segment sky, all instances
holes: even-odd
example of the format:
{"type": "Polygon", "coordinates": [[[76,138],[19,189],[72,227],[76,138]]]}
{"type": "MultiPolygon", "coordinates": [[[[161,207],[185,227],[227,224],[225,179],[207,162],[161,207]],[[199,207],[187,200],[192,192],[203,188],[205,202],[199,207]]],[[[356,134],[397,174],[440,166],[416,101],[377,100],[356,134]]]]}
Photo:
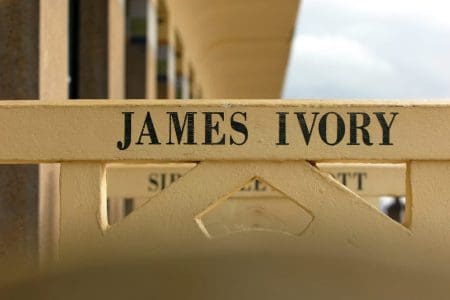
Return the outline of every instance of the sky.
{"type": "Polygon", "coordinates": [[[283,98],[360,99],[450,99],[450,0],[442,0],[303,0],[293,41],[283,94],[283,98]]]}

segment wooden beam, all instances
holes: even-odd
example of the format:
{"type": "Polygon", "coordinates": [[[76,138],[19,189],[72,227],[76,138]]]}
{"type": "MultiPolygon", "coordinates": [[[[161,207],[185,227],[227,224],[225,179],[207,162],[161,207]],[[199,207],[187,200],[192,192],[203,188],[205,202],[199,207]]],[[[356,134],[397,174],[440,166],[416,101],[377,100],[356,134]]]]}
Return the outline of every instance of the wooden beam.
{"type": "Polygon", "coordinates": [[[6,143],[0,150],[0,161],[18,163],[32,162],[95,161],[189,161],[214,160],[266,160],[365,161],[450,160],[450,126],[449,122],[450,104],[433,105],[397,104],[350,103],[285,101],[231,100],[204,101],[133,101],[125,102],[119,101],[84,101],[56,104],[17,101],[0,103],[0,139],[6,143]],[[124,141],[126,118],[131,120],[130,143],[124,141]],[[174,126],[182,126],[184,121],[188,124],[178,142],[174,126]]]}
{"type": "Polygon", "coordinates": [[[320,163],[316,166],[321,170],[329,174],[342,184],[362,197],[400,196],[404,196],[406,189],[405,185],[406,179],[406,164],[372,164],[350,163],[346,164],[342,163],[320,163]]]}
{"type": "MultiPolygon", "coordinates": [[[[40,53],[39,57],[40,61],[39,70],[39,94],[40,101],[51,101],[56,98],[62,102],[68,98],[69,94],[68,78],[69,74],[69,64],[68,59],[69,51],[68,47],[69,43],[68,33],[69,19],[69,0],[56,1],[48,0],[40,0],[40,32],[39,45],[40,53]]],[[[59,164],[39,164],[39,200],[38,223],[39,255],[39,261],[42,266],[48,263],[54,259],[57,250],[57,240],[59,228],[59,164]]]]}
{"type": "MultiPolygon", "coordinates": [[[[161,191],[180,178],[197,165],[190,163],[181,164],[128,164],[110,165],[107,169],[107,183],[108,197],[113,199],[134,198],[149,198],[154,196],[161,191]]],[[[322,171],[328,173],[332,176],[339,182],[362,197],[401,196],[405,196],[405,180],[406,168],[405,164],[363,164],[351,163],[347,164],[333,163],[323,163],[316,166],[322,171]]],[[[236,197],[251,198],[277,197],[277,194],[268,186],[261,182],[256,185],[252,182],[235,194],[236,197]]]]}
{"type": "Polygon", "coordinates": [[[115,0],[108,3],[108,69],[108,98],[115,99],[120,99],[125,97],[125,54],[126,43],[125,39],[126,33],[125,34],[126,26],[126,12],[125,1],[121,0],[115,0]]]}
{"type": "Polygon", "coordinates": [[[157,98],[157,59],[158,37],[157,38],[158,30],[158,20],[157,11],[158,9],[156,0],[148,0],[147,5],[147,49],[146,83],[146,98],[151,99],[157,98]]]}
{"type": "Polygon", "coordinates": [[[60,187],[61,195],[60,237],[71,237],[67,239],[60,239],[59,248],[58,252],[62,260],[67,256],[75,256],[81,258],[89,252],[83,252],[79,245],[80,242],[93,241],[107,228],[106,187],[106,181],[104,165],[99,163],[66,163],[61,165],[60,187]]]}

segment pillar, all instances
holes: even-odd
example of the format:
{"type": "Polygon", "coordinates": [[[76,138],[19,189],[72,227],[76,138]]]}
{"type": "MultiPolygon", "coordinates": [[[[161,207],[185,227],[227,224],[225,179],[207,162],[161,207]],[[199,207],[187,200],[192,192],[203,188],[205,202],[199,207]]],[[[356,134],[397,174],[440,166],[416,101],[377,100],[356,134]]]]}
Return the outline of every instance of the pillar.
{"type": "Polygon", "coordinates": [[[109,60],[108,43],[108,15],[109,9],[108,2],[111,0],[73,0],[76,4],[71,8],[77,11],[73,15],[74,20],[72,20],[75,28],[72,39],[74,40],[71,47],[71,60],[75,64],[74,68],[78,71],[72,74],[78,85],[71,98],[92,99],[104,99],[108,98],[108,64],[109,60]]]}
{"type": "MultiPolygon", "coordinates": [[[[56,2],[52,0],[29,1],[25,0],[7,0],[2,2],[0,13],[0,62],[0,99],[5,100],[37,99],[48,100],[67,99],[67,38],[68,4],[67,0],[60,0],[56,2]]],[[[49,210],[54,209],[58,202],[57,180],[58,165],[50,165],[4,165],[0,167],[0,256],[9,260],[11,258],[26,262],[28,266],[37,265],[40,246],[45,245],[46,234],[37,234],[41,230],[45,231],[47,224],[40,224],[40,220],[52,214],[49,210]],[[40,219],[39,211],[44,212],[40,219]]]]}
{"type": "Polygon", "coordinates": [[[147,0],[147,47],[146,88],[146,99],[157,99],[157,59],[158,37],[158,18],[157,13],[158,9],[156,0],[147,0]]]}
{"type": "Polygon", "coordinates": [[[108,69],[109,67],[108,76],[108,98],[113,99],[123,99],[125,96],[125,79],[126,49],[125,45],[126,29],[126,0],[113,0],[109,2],[108,25],[108,69]]]}
{"type": "Polygon", "coordinates": [[[133,99],[146,99],[147,67],[147,33],[148,27],[147,22],[148,0],[127,0],[127,16],[126,51],[126,98],[133,99]]]}

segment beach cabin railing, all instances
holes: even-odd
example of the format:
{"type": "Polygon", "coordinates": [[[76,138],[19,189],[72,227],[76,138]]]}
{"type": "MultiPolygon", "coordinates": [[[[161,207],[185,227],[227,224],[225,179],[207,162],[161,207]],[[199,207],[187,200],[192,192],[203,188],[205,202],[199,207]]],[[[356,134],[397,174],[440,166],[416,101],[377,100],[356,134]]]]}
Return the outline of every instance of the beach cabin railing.
{"type": "Polygon", "coordinates": [[[0,162],[7,164],[38,163],[48,162],[61,163],[60,187],[61,201],[58,257],[59,261],[78,261],[90,256],[129,255],[156,257],[170,257],[174,255],[212,255],[216,254],[272,252],[284,255],[330,254],[356,258],[390,261],[415,267],[447,268],[449,242],[450,197],[448,181],[450,177],[450,108],[449,104],[401,103],[326,102],[235,100],[201,101],[151,101],[145,102],[99,101],[55,102],[7,101],[0,103],[0,136],[4,144],[0,149],[0,162]],[[180,178],[153,197],[121,222],[110,226],[107,219],[106,165],[110,163],[170,163],[196,164],[180,178]],[[406,204],[404,222],[400,224],[392,220],[363,198],[342,185],[319,167],[322,163],[405,163],[405,184],[406,204]],[[233,209],[228,201],[245,186],[256,179],[282,194],[284,200],[263,202],[246,210],[233,209]],[[416,259],[426,256],[426,261],[416,259]]]}

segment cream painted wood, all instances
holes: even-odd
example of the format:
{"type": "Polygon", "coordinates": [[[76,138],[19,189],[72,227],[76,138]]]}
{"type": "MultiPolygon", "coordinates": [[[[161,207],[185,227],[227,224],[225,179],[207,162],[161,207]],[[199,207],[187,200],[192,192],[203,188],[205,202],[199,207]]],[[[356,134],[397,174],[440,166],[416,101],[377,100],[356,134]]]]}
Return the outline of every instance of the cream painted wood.
{"type": "Polygon", "coordinates": [[[125,96],[125,48],[126,42],[125,40],[126,18],[125,14],[126,10],[125,4],[126,0],[109,0],[108,7],[108,87],[108,98],[115,99],[123,99],[125,96]]]}
{"type": "MultiPolygon", "coordinates": [[[[97,253],[100,257],[95,256],[95,249],[90,248],[96,260],[104,258],[109,254],[131,255],[137,257],[150,255],[152,258],[197,255],[212,256],[228,254],[244,255],[252,253],[256,255],[269,252],[273,255],[301,256],[306,255],[328,255],[331,248],[335,256],[384,261],[394,259],[404,265],[410,263],[402,258],[402,250],[406,243],[411,243],[412,235],[408,229],[390,219],[364,200],[329,178],[307,163],[300,162],[203,162],[121,222],[113,226],[102,234],[97,231],[97,253]],[[314,218],[309,228],[300,235],[285,235],[265,233],[247,228],[244,233],[217,239],[208,239],[198,225],[202,215],[219,201],[224,201],[256,176],[269,183],[310,213],[314,218]],[[395,245],[395,250],[378,246],[387,243],[395,245]],[[295,178],[304,178],[300,182],[295,178]]],[[[99,208],[91,205],[90,217],[94,217],[99,208]]],[[[61,236],[61,241],[74,238],[61,236]]],[[[270,209],[261,213],[270,215],[270,209]]],[[[96,231],[100,226],[91,226],[96,231]]],[[[94,242],[89,238],[90,247],[94,242]]]]}
{"type": "MultiPolygon", "coordinates": [[[[450,108],[449,104],[420,105],[411,103],[377,105],[373,103],[343,102],[339,104],[331,102],[274,101],[254,100],[181,101],[170,100],[166,101],[107,101],[75,101],[62,104],[50,104],[31,102],[7,101],[0,103],[0,138],[9,145],[0,149],[0,162],[55,162],[83,160],[88,161],[189,161],[212,160],[297,160],[304,159],[316,161],[374,161],[441,160],[450,159],[450,139],[443,138],[450,135],[449,118],[450,108]],[[344,124],[349,128],[348,112],[365,112],[372,117],[369,129],[372,146],[364,145],[358,136],[359,145],[346,145],[351,140],[347,129],[339,145],[333,146],[325,144],[315,128],[308,146],[303,137],[294,112],[306,111],[309,117],[315,112],[322,116],[331,111],[343,116],[344,124]],[[169,112],[179,113],[182,121],[187,111],[196,112],[198,116],[194,122],[197,145],[174,144],[169,146],[169,112]],[[215,119],[219,127],[219,134],[225,134],[225,145],[205,145],[205,112],[224,112],[224,122],[215,119]],[[161,145],[149,145],[149,136],[144,137],[142,145],[136,145],[146,115],[150,111],[161,145]],[[249,134],[248,139],[242,146],[230,145],[230,136],[242,143],[245,136],[231,129],[230,118],[236,112],[247,113],[247,120],[240,114],[235,119],[245,124],[249,134]],[[124,112],[133,112],[132,133],[132,145],[125,150],[120,150],[117,143],[124,139],[124,112]],[[398,113],[389,132],[389,142],[393,145],[382,145],[383,130],[374,118],[376,112],[385,112],[388,121],[392,121],[392,114],[398,113]],[[287,145],[279,146],[279,112],[289,113],[286,122],[287,145]]],[[[331,118],[329,127],[324,133],[336,134],[336,125],[331,118]]],[[[308,126],[312,125],[312,120],[307,118],[308,126]]]]}
{"type": "Polygon", "coordinates": [[[60,201],[59,179],[60,175],[60,164],[39,164],[39,176],[40,180],[39,185],[39,196],[38,231],[39,248],[37,253],[40,265],[43,266],[55,261],[55,257],[57,257],[58,241],[60,225],[59,221],[60,201]]]}
{"type": "Polygon", "coordinates": [[[194,163],[175,164],[115,164],[107,166],[107,188],[108,196],[116,199],[119,198],[134,198],[151,197],[160,192],[165,187],[170,185],[174,181],[186,173],[197,165],[194,163]],[[158,185],[152,184],[149,179],[157,180],[158,185]],[[164,181],[164,187],[160,186],[162,185],[162,181],[164,181]],[[161,179],[163,175],[165,179],[161,179]]]}
{"type": "MultiPolygon", "coordinates": [[[[10,144],[0,150],[0,160],[6,162],[40,161],[46,158],[61,163],[61,230],[59,240],[59,267],[70,266],[77,269],[113,261],[126,263],[130,257],[138,267],[151,266],[138,276],[125,276],[130,282],[150,274],[161,281],[153,291],[159,295],[161,287],[173,287],[174,276],[162,276],[154,267],[160,265],[162,270],[175,270],[177,288],[174,294],[181,293],[183,280],[199,280],[196,286],[186,285],[199,298],[214,294],[225,280],[243,282],[241,286],[232,286],[231,296],[245,298],[263,289],[260,299],[267,299],[276,294],[292,300],[304,295],[326,298],[357,294],[369,298],[381,298],[380,281],[385,295],[421,299],[427,294],[432,298],[445,298],[448,289],[449,261],[448,249],[450,245],[448,215],[450,164],[448,158],[449,141],[441,137],[448,134],[448,105],[348,103],[342,104],[274,101],[267,103],[256,101],[219,101],[213,104],[201,101],[167,101],[162,104],[130,102],[93,102],[58,104],[9,103],[0,104],[0,136],[10,144]],[[195,153],[180,147],[171,153],[163,146],[141,152],[133,149],[126,155],[111,151],[123,131],[121,120],[123,111],[134,111],[137,118],[150,110],[156,124],[163,124],[168,111],[194,111],[198,113],[222,110],[226,115],[239,110],[247,111],[247,128],[252,141],[245,153],[229,146],[214,146],[217,152],[211,161],[210,149],[199,143],[195,153]],[[286,123],[287,132],[292,139],[286,150],[280,151],[271,146],[272,138],[279,132],[271,127],[273,117],[280,109],[286,112],[305,111],[323,112],[332,110],[344,116],[353,111],[371,113],[395,110],[399,117],[392,127],[391,146],[375,150],[365,145],[350,145],[332,146],[318,144],[317,136],[312,135],[309,150],[293,139],[300,136],[297,123],[286,123]],[[312,165],[305,158],[322,161],[366,161],[407,162],[405,189],[410,205],[406,224],[402,225],[392,220],[363,198],[345,187],[323,170],[312,165]],[[156,195],[122,221],[112,226],[108,225],[106,215],[106,163],[149,161],[165,162],[169,159],[197,165],[175,182],[156,195]],[[284,195],[278,199],[270,198],[268,203],[253,203],[235,195],[257,177],[284,195]],[[60,129],[51,138],[47,127],[60,129]],[[432,279],[433,290],[423,284],[432,279]],[[377,297],[365,293],[377,289],[377,297]]],[[[113,268],[96,273],[99,281],[90,279],[92,289],[100,289],[102,280],[111,277],[120,269],[113,268]]],[[[381,137],[368,127],[374,142],[381,137]]],[[[85,272],[81,279],[91,278],[93,273],[85,272]]],[[[135,286],[134,291],[144,291],[145,286],[135,286]]],[[[79,291],[74,291],[70,296],[78,295],[79,291]]],[[[112,288],[110,280],[106,287],[112,288]]]]}
{"type": "Polygon", "coordinates": [[[48,101],[54,99],[67,99],[68,95],[68,33],[68,17],[69,11],[68,4],[68,0],[55,1],[49,0],[40,0],[39,36],[39,49],[41,49],[41,54],[39,57],[39,96],[40,100],[48,101]]]}
{"type": "Polygon", "coordinates": [[[363,197],[398,196],[404,196],[406,192],[406,164],[393,164],[389,163],[379,164],[349,163],[347,164],[335,163],[319,163],[316,167],[330,174],[337,180],[359,195],[363,197]],[[344,180],[344,174],[345,176],[345,183],[344,180]]]}
{"type": "Polygon", "coordinates": [[[298,236],[307,230],[313,220],[313,215],[306,209],[294,200],[280,193],[275,197],[263,197],[259,198],[255,197],[241,197],[235,196],[239,191],[227,198],[216,202],[196,217],[196,222],[207,238],[221,238],[231,234],[247,233],[253,231],[270,232],[298,236]]]}
{"type": "MultiPolygon", "coordinates": [[[[184,163],[186,164],[112,164],[107,169],[107,187],[110,206],[110,223],[116,223],[126,217],[123,208],[125,198],[134,198],[136,207],[143,205],[162,190],[180,178],[195,166],[195,164],[184,163]]],[[[345,164],[337,163],[319,163],[316,167],[330,175],[339,182],[374,206],[380,209],[380,196],[392,196],[401,197],[406,195],[406,164],[372,164],[350,163],[345,164]]],[[[265,204],[284,197],[280,193],[263,182],[253,181],[234,194],[233,199],[249,199],[248,203],[254,202],[260,204],[263,199],[265,204]]]]}
{"type": "Polygon", "coordinates": [[[156,0],[148,0],[147,7],[147,69],[146,78],[147,82],[146,87],[146,98],[151,99],[157,99],[157,59],[158,37],[157,38],[158,30],[158,18],[157,13],[158,9],[156,0]]]}
{"type": "MultiPolygon", "coordinates": [[[[154,164],[134,165],[124,164],[122,165],[113,165],[108,168],[107,178],[108,184],[108,195],[120,204],[115,205],[123,205],[123,198],[144,197],[150,198],[162,191],[161,187],[152,185],[149,181],[149,179],[157,180],[160,185],[163,180],[165,187],[173,182],[186,173],[196,165],[192,164],[154,164]]],[[[361,173],[365,175],[363,182],[362,189],[358,189],[357,179],[353,178],[349,175],[346,181],[348,188],[358,194],[375,207],[379,207],[379,198],[382,196],[405,196],[405,177],[406,169],[404,164],[358,164],[354,163],[346,164],[336,164],[324,163],[318,165],[319,169],[323,171],[334,175],[338,182],[343,184],[342,179],[337,175],[340,173],[352,174],[357,173],[361,173]]],[[[284,200],[285,197],[265,183],[260,182],[256,188],[253,180],[252,182],[239,191],[233,194],[232,201],[226,201],[225,204],[229,205],[231,210],[236,209],[236,204],[247,199],[246,205],[261,206],[270,205],[278,206],[279,200],[284,200]]],[[[244,211],[249,209],[244,206],[242,210],[244,211]]],[[[139,202],[139,206],[145,204],[139,202]]],[[[246,219],[241,216],[240,219],[246,219]]],[[[222,213],[219,217],[223,217],[222,213]]]]}
{"type": "MultiPolygon", "coordinates": [[[[423,214],[415,214],[410,230],[391,220],[369,204],[305,162],[294,162],[203,162],[153,199],[121,222],[100,233],[98,224],[92,224],[90,231],[97,232],[97,239],[88,239],[89,256],[97,262],[120,257],[132,257],[141,261],[196,257],[213,260],[224,255],[240,258],[266,256],[282,259],[287,257],[301,261],[305,257],[322,257],[321,262],[338,258],[337,263],[351,259],[347,268],[358,262],[367,266],[370,261],[378,264],[378,271],[372,270],[365,275],[376,281],[374,274],[382,276],[384,268],[409,270],[401,276],[407,278],[411,273],[435,274],[437,280],[447,273],[448,241],[445,217],[438,222],[429,218],[418,220],[423,214]],[[262,178],[309,211],[314,218],[309,226],[300,235],[274,233],[272,228],[246,228],[240,232],[214,238],[205,235],[202,226],[202,217],[207,211],[212,211],[242,186],[255,176],[262,178]],[[441,240],[437,244],[430,232],[436,232],[441,240]],[[205,187],[200,189],[192,189],[193,185],[205,187]],[[304,178],[300,183],[294,178],[304,178]],[[429,251],[434,253],[432,258],[429,251]]],[[[437,166],[440,170],[432,180],[448,176],[446,163],[441,167],[435,163],[427,163],[423,172],[427,174],[437,166]]],[[[445,191],[448,187],[443,180],[437,180],[432,188],[423,192],[427,193],[434,190],[445,191]]],[[[65,262],[81,263],[79,253],[74,251],[65,257],[65,262]]],[[[285,266],[285,271],[297,276],[294,270],[299,269],[295,263],[285,266]]],[[[99,208],[94,205],[86,213],[98,222],[95,212],[99,208]]],[[[417,207],[417,201],[426,202],[423,193],[413,198],[417,207]]],[[[439,216],[447,214],[445,209],[437,212],[433,209],[433,214],[439,216]]],[[[417,166],[413,166],[412,174],[420,177],[417,166]]],[[[270,215],[270,208],[257,215],[270,215]]],[[[76,247],[83,247],[83,240],[78,240],[76,247]]],[[[83,256],[83,264],[89,262],[88,256],[83,256]]],[[[355,274],[347,273],[344,278],[352,278],[355,274]]],[[[408,290],[403,289],[402,293],[408,296],[408,290]]],[[[311,267],[304,261],[304,269],[311,267]]],[[[321,263],[317,262],[317,268],[321,269],[321,263]]],[[[292,213],[290,208],[284,215],[292,213]]],[[[73,221],[74,228],[80,226],[73,221]]],[[[66,236],[69,240],[74,237],[66,236]]]]}
{"type": "MultiPolygon", "coordinates": [[[[40,101],[48,101],[52,102],[55,99],[62,101],[67,99],[69,91],[68,58],[68,40],[69,12],[69,0],[54,1],[50,0],[39,0],[39,47],[40,51],[39,58],[39,95],[40,101]]],[[[59,164],[39,164],[39,196],[38,233],[39,249],[38,251],[39,261],[41,265],[47,264],[54,259],[57,254],[57,242],[59,227],[59,187],[58,183],[59,173],[59,164]]]]}
{"type": "MultiPolygon", "coordinates": [[[[372,198],[378,207],[378,198],[382,196],[404,196],[406,192],[405,186],[406,176],[406,164],[373,164],[351,163],[344,164],[340,163],[320,163],[316,166],[321,170],[331,175],[339,182],[365,199],[372,198]]],[[[175,164],[111,164],[107,169],[108,196],[115,198],[152,197],[166,187],[193,168],[196,164],[188,163],[175,164]]],[[[253,181],[239,192],[239,197],[270,197],[277,196],[278,193],[274,193],[272,188],[260,182],[256,188],[253,181]]]]}
{"type": "Polygon", "coordinates": [[[95,243],[107,227],[106,188],[105,166],[101,163],[75,163],[61,163],[60,190],[61,194],[60,228],[59,251],[59,258],[63,260],[67,257],[76,257],[82,260],[84,256],[89,256],[89,249],[91,246],[95,248],[95,243]],[[85,244],[86,247],[78,247],[85,244]]]}
{"type": "Polygon", "coordinates": [[[450,173],[450,162],[446,161],[435,161],[431,162],[419,161],[411,162],[411,193],[410,195],[412,203],[410,227],[420,245],[415,245],[414,249],[409,249],[416,254],[416,258],[420,263],[424,263],[435,266],[449,266],[450,260],[449,254],[450,242],[450,187],[449,183],[450,173]]]}

